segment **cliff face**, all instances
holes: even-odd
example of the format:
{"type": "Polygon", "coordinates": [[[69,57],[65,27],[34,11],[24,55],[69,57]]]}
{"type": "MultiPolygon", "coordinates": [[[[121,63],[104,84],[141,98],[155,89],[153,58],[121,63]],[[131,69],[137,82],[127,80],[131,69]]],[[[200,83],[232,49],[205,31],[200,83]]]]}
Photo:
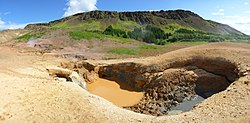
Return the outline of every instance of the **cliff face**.
{"type": "Polygon", "coordinates": [[[244,34],[229,26],[212,21],[208,20],[204,20],[203,18],[196,14],[190,11],[180,10],[172,10],[166,11],[160,10],[162,11],[151,11],[153,12],[148,11],[128,12],[122,12],[100,11],[94,11],[76,14],[75,15],[64,18],[58,20],[52,21],[48,23],[30,24],[25,27],[25,29],[33,29],[43,27],[49,27],[60,23],[69,22],[75,24],[76,24],[89,21],[100,21],[104,23],[112,23],[119,20],[120,21],[131,21],[141,25],[148,25],[148,24],[152,25],[159,26],[159,27],[174,23],[179,24],[179,25],[192,28],[211,33],[221,34],[244,35],[244,34]]]}

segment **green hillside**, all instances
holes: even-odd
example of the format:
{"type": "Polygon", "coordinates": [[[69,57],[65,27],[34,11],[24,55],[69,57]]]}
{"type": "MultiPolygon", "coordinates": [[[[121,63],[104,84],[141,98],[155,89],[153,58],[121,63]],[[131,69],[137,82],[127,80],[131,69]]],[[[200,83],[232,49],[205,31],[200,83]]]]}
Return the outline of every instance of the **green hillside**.
{"type": "Polygon", "coordinates": [[[58,20],[53,21],[48,23],[30,24],[25,27],[25,29],[37,31],[37,30],[51,33],[52,32],[58,30],[65,30],[73,40],[90,39],[94,38],[101,39],[105,38],[124,39],[134,39],[140,41],[162,45],[168,42],[188,42],[199,41],[212,42],[231,41],[240,40],[244,41],[250,39],[249,36],[246,35],[227,25],[221,24],[210,20],[206,20],[194,13],[190,11],[180,10],[172,10],[168,11],[155,11],[151,12],[147,11],[137,12],[120,12],[100,11],[96,11],[81,13],[68,17],[58,20]]]}

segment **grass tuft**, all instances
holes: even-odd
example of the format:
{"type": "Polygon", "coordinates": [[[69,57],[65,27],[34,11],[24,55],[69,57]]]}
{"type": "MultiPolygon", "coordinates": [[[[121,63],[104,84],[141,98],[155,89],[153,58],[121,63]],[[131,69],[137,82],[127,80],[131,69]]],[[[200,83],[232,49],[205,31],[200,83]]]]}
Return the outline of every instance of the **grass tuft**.
{"type": "Polygon", "coordinates": [[[103,39],[104,37],[104,35],[99,33],[92,32],[78,31],[73,31],[69,33],[71,38],[75,40],[88,39],[89,40],[94,38],[99,39],[103,39]]]}
{"type": "Polygon", "coordinates": [[[136,55],[140,54],[138,50],[125,48],[115,48],[110,50],[109,49],[108,53],[119,54],[120,55],[124,54],[131,55],[136,55]]]}
{"type": "Polygon", "coordinates": [[[157,49],[162,48],[160,46],[152,45],[151,45],[144,44],[140,46],[140,49],[157,49]]]}

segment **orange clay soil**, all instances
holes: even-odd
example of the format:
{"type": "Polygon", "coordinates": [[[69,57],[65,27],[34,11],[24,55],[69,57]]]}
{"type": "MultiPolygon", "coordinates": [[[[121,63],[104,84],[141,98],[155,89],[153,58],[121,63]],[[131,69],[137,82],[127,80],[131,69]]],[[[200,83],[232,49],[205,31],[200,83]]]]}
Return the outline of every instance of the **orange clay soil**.
{"type": "Polygon", "coordinates": [[[250,122],[250,77],[249,73],[250,59],[250,44],[224,43],[215,43],[213,44],[201,45],[182,49],[164,54],[159,56],[142,59],[129,59],[106,61],[93,61],[91,62],[106,64],[130,62],[148,66],[153,65],[150,69],[154,69],[163,67],[172,63],[173,60],[184,60],[195,56],[210,57],[222,57],[237,64],[239,76],[239,79],[235,80],[227,89],[208,98],[196,106],[193,110],[176,115],[170,116],[161,116],[159,117],[141,114],[121,108],[98,96],[92,94],[73,83],[64,82],[56,80],[49,76],[46,70],[46,67],[51,66],[57,66],[63,60],[28,54],[19,53],[18,50],[8,47],[0,46],[0,95],[0,122],[18,123],[21,122],[73,122],[109,123],[126,122],[141,122],[145,123],[150,122],[162,123],[199,122],[207,123],[222,122],[224,123],[233,122],[250,122]]]}
{"type": "Polygon", "coordinates": [[[110,101],[116,105],[121,107],[124,106],[131,106],[139,102],[142,97],[143,97],[143,92],[137,92],[130,89],[132,89],[129,85],[122,83],[124,84],[118,84],[117,82],[99,78],[94,82],[90,84],[87,85],[87,90],[93,94],[100,96],[110,101]]]}

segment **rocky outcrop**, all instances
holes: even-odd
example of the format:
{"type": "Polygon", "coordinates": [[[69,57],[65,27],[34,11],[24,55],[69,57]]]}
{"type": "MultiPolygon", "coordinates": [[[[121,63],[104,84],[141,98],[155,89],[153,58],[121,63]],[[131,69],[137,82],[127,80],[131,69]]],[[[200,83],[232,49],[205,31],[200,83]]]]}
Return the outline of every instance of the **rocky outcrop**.
{"type": "MultiPolygon", "coordinates": [[[[107,79],[121,83],[126,83],[138,91],[144,91],[144,96],[138,104],[124,108],[140,113],[153,115],[158,116],[165,115],[174,107],[183,102],[191,100],[195,95],[199,95],[200,97],[207,98],[214,94],[224,90],[234,81],[238,78],[238,72],[236,64],[223,58],[217,57],[214,58],[193,56],[192,58],[187,59],[183,60],[177,59],[170,62],[166,64],[157,64],[144,65],[139,63],[131,62],[126,62],[110,64],[98,64],[92,63],[88,61],[68,62],[62,63],[61,66],[68,69],[78,72],[85,80],[86,82],[90,83],[95,81],[99,77],[107,79]]],[[[62,73],[57,72],[57,76],[62,76],[62,73]]],[[[63,74],[69,75],[69,72],[65,71],[63,74]]]]}
{"type": "Polygon", "coordinates": [[[75,83],[76,84],[83,88],[86,88],[86,83],[84,79],[80,76],[79,75],[78,73],[70,70],[56,67],[51,67],[53,68],[47,68],[47,70],[50,76],[57,77],[54,79],[59,80],[66,81],[75,83]]]}
{"type": "Polygon", "coordinates": [[[208,57],[194,56],[190,58],[181,60],[177,59],[172,61],[165,64],[152,64],[148,65],[132,62],[125,62],[109,64],[96,64],[89,61],[67,62],[61,63],[62,68],[68,68],[65,70],[59,69],[50,69],[49,72],[59,77],[63,76],[65,78],[70,79],[75,81],[79,84],[78,80],[71,76],[73,70],[74,76],[77,72],[86,82],[90,83],[93,82],[99,77],[119,82],[120,83],[127,83],[136,90],[144,92],[144,96],[138,104],[124,108],[140,113],[153,115],[158,116],[165,115],[174,107],[183,102],[191,100],[194,96],[198,95],[203,98],[208,98],[214,94],[224,90],[234,81],[238,78],[238,70],[236,64],[223,58],[219,57],[212,58],[208,57]]]}
{"type": "Polygon", "coordinates": [[[171,108],[182,102],[190,100],[193,96],[198,95],[204,97],[202,98],[207,98],[214,94],[224,90],[228,87],[230,83],[222,76],[215,75],[197,67],[189,66],[190,67],[172,69],[168,69],[163,72],[162,76],[157,79],[149,84],[144,90],[145,94],[144,98],[139,103],[135,105],[130,107],[126,107],[126,108],[134,111],[140,113],[155,115],[157,116],[162,115],[166,115],[171,108]]]}
{"type": "Polygon", "coordinates": [[[91,83],[97,79],[98,77],[99,79],[98,70],[99,72],[99,67],[97,67],[89,63],[81,61],[75,63],[73,62],[62,62],[61,65],[63,68],[68,69],[74,71],[76,71],[86,82],[91,83]]]}
{"type": "MultiPolygon", "coordinates": [[[[77,72],[88,82],[92,82],[99,77],[115,81],[119,83],[127,83],[137,91],[144,91],[144,97],[140,101],[140,102],[132,106],[123,108],[139,113],[157,116],[167,115],[169,111],[178,105],[186,101],[189,101],[198,96],[205,99],[209,97],[226,89],[231,83],[235,81],[247,71],[240,70],[239,64],[225,58],[217,56],[212,56],[192,55],[192,57],[177,57],[178,55],[175,58],[167,60],[161,60],[164,62],[159,62],[148,64],[143,62],[147,61],[146,59],[142,62],[123,61],[103,62],[83,61],[63,63],[62,64],[63,67],[77,72]]],[[[208,52],[212,52],[211,50],[208,52]]]]}
{"type": "Polygon", "coordinates": [[[207,98],[214,94],[224,90],[234,81],[238,78],[238,71],[235,63],[233,63],[223,58],[218,57],[214,58],[204,57],[199,57],[195,56],[191,58],[183,60],[177,59],[167,64],[153,65],[155,64],[147,65],[143,65],[138,63],[128,62],[106,65],[101,65],[98,72],[100,77],[103,78],[124,83],[127,83],[139,91],[144,91],[145,93],[143,99],[136,105],[124,108],[140,113],[154,115],[158,116],[168,114],[168,112],[171,108],[184,101],[190,100],[193,96],[198,95],[204,98],[207,98]]]}

